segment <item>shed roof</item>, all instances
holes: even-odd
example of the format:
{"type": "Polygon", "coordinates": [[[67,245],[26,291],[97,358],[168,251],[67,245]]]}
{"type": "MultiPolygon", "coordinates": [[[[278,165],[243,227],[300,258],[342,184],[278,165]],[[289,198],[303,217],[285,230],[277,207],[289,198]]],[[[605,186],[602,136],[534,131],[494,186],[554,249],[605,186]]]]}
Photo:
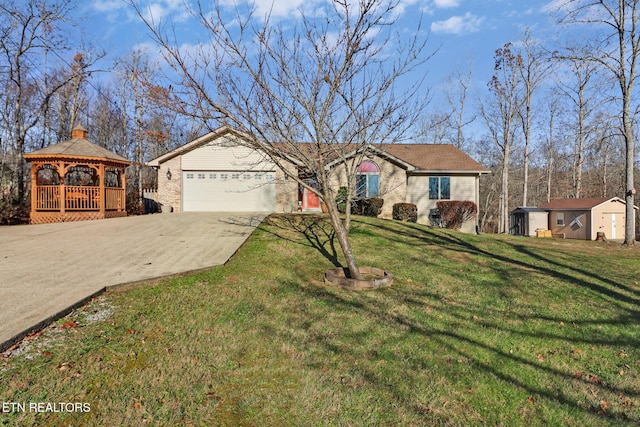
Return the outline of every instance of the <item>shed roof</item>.
{"type": "Polygon", "coordinates": [[[617,201],[625,203],[625,201],[617,197],[601,197],[599,198],[580,198],[560,199],[554,200],[540,206],[542,209],[551,210],[590,210],[608,201],[617,201]]]}
{"type": "Polygon", "coordinates": [[[522,206],[524,207],[519,207],[513,210],[512,213],[520,212],[535,213],[546,213],[548,212],[544,209],[537,207],[532,207],[522,206]]]}

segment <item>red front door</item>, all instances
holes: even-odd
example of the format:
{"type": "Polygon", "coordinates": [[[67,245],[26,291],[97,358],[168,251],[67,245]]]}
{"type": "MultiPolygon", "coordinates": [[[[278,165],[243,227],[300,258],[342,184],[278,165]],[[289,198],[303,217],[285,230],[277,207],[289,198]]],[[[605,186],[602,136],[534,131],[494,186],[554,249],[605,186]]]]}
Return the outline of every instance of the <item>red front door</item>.
{"type": "MultiPolygon", "coordinates": [[[[320,205],[319,198],[316,194],[310,191],[306,188],[304,188],[303,195],[303,210],[310,210],[319,209],[320,205]]],[[[318,187],[317,186],[317,182],[310,180],[305,182],[314,188],[318,187]]]]}

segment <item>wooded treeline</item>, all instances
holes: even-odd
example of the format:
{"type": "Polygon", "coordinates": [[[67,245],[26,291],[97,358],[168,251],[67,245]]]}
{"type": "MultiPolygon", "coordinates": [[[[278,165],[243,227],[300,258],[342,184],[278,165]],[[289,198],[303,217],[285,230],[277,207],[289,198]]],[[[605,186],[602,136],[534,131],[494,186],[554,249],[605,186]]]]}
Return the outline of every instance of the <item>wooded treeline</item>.
{"type": "MultiPolygon", "coordinates": [[[[636,25],[638,1],[566,1],[554,12],[560,23],[577,27],[609,23],[577,41],[566,40],[552,47],[538,40],[534,31],[524,31],[520,39],[496,48],[491,80],[477,84],[472,65],[463,70],[453,70],[445,89],[438,92],[421,122],[415,125],[416,142],[445,143],[458,146],[494,172],[482,178],[479,212],[482,230],[489,232],[509,232],[508,213],[518,206],[536,206],[554,198],[616,196],[632,200],[637,96],[633,94],[638,49],[636,25]]],[[[89,139],[135,162],[129,180],[134,193],[145,186],[138,171],[141,164],[199,135],[206,128],[180,107],[180,86],[167,83],[162,63],[155,63],[147,53],[137,50],[105,67],[105,55],[98,47],[78,45],[71,35],[75,17],[73,0],[25,1],[0,0],[0,164],[0,224],[18,220],[28,211],[28,170],[22,154],[69,139],[72,127],[79,123],[89,130],[89,139]]]]}

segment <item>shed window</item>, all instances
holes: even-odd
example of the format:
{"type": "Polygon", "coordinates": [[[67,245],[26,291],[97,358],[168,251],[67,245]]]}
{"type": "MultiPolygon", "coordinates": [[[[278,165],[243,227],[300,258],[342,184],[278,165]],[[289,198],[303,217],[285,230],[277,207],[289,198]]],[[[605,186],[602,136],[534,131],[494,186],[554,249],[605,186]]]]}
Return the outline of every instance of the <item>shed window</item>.
{"type": "Polygon", "coordinates": [[[429,177],[429,200],[450,200],[450,177],[429,177]]]}
{"type": "Polygon", "coordinates": [[[564,226],[565,224],[564,212],[557,212],[556,215],[556,225],[559,226],[564,226]]]}
{"type": "Polygon", "coordinates": [[[376,163],[369,161],[364,161],[359,165],[356,177],[356,197],[360,198],[371,197],[379,197],[379,169],[376,163]]]}

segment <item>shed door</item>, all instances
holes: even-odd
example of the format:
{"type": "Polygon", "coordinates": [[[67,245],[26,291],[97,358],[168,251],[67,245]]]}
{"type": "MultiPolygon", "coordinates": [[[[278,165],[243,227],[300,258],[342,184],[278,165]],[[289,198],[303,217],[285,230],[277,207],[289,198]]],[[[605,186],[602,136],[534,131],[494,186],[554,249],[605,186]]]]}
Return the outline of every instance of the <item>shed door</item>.
{"type": "Polygon", "coordinates": [[[270,212],[275,211],[276,200],[275,179],[275,172],[244,172],[212,171],[185,171],[182,178],[183,198],[183,211],[190,211],[250,212],[270,212]]]}
{"type": "Polygon", "coordinates": [[[611,239],[616,239],[616,214],[614,213],[612,213],[611,218],[611,223],[612,233],[611,239]]]}

